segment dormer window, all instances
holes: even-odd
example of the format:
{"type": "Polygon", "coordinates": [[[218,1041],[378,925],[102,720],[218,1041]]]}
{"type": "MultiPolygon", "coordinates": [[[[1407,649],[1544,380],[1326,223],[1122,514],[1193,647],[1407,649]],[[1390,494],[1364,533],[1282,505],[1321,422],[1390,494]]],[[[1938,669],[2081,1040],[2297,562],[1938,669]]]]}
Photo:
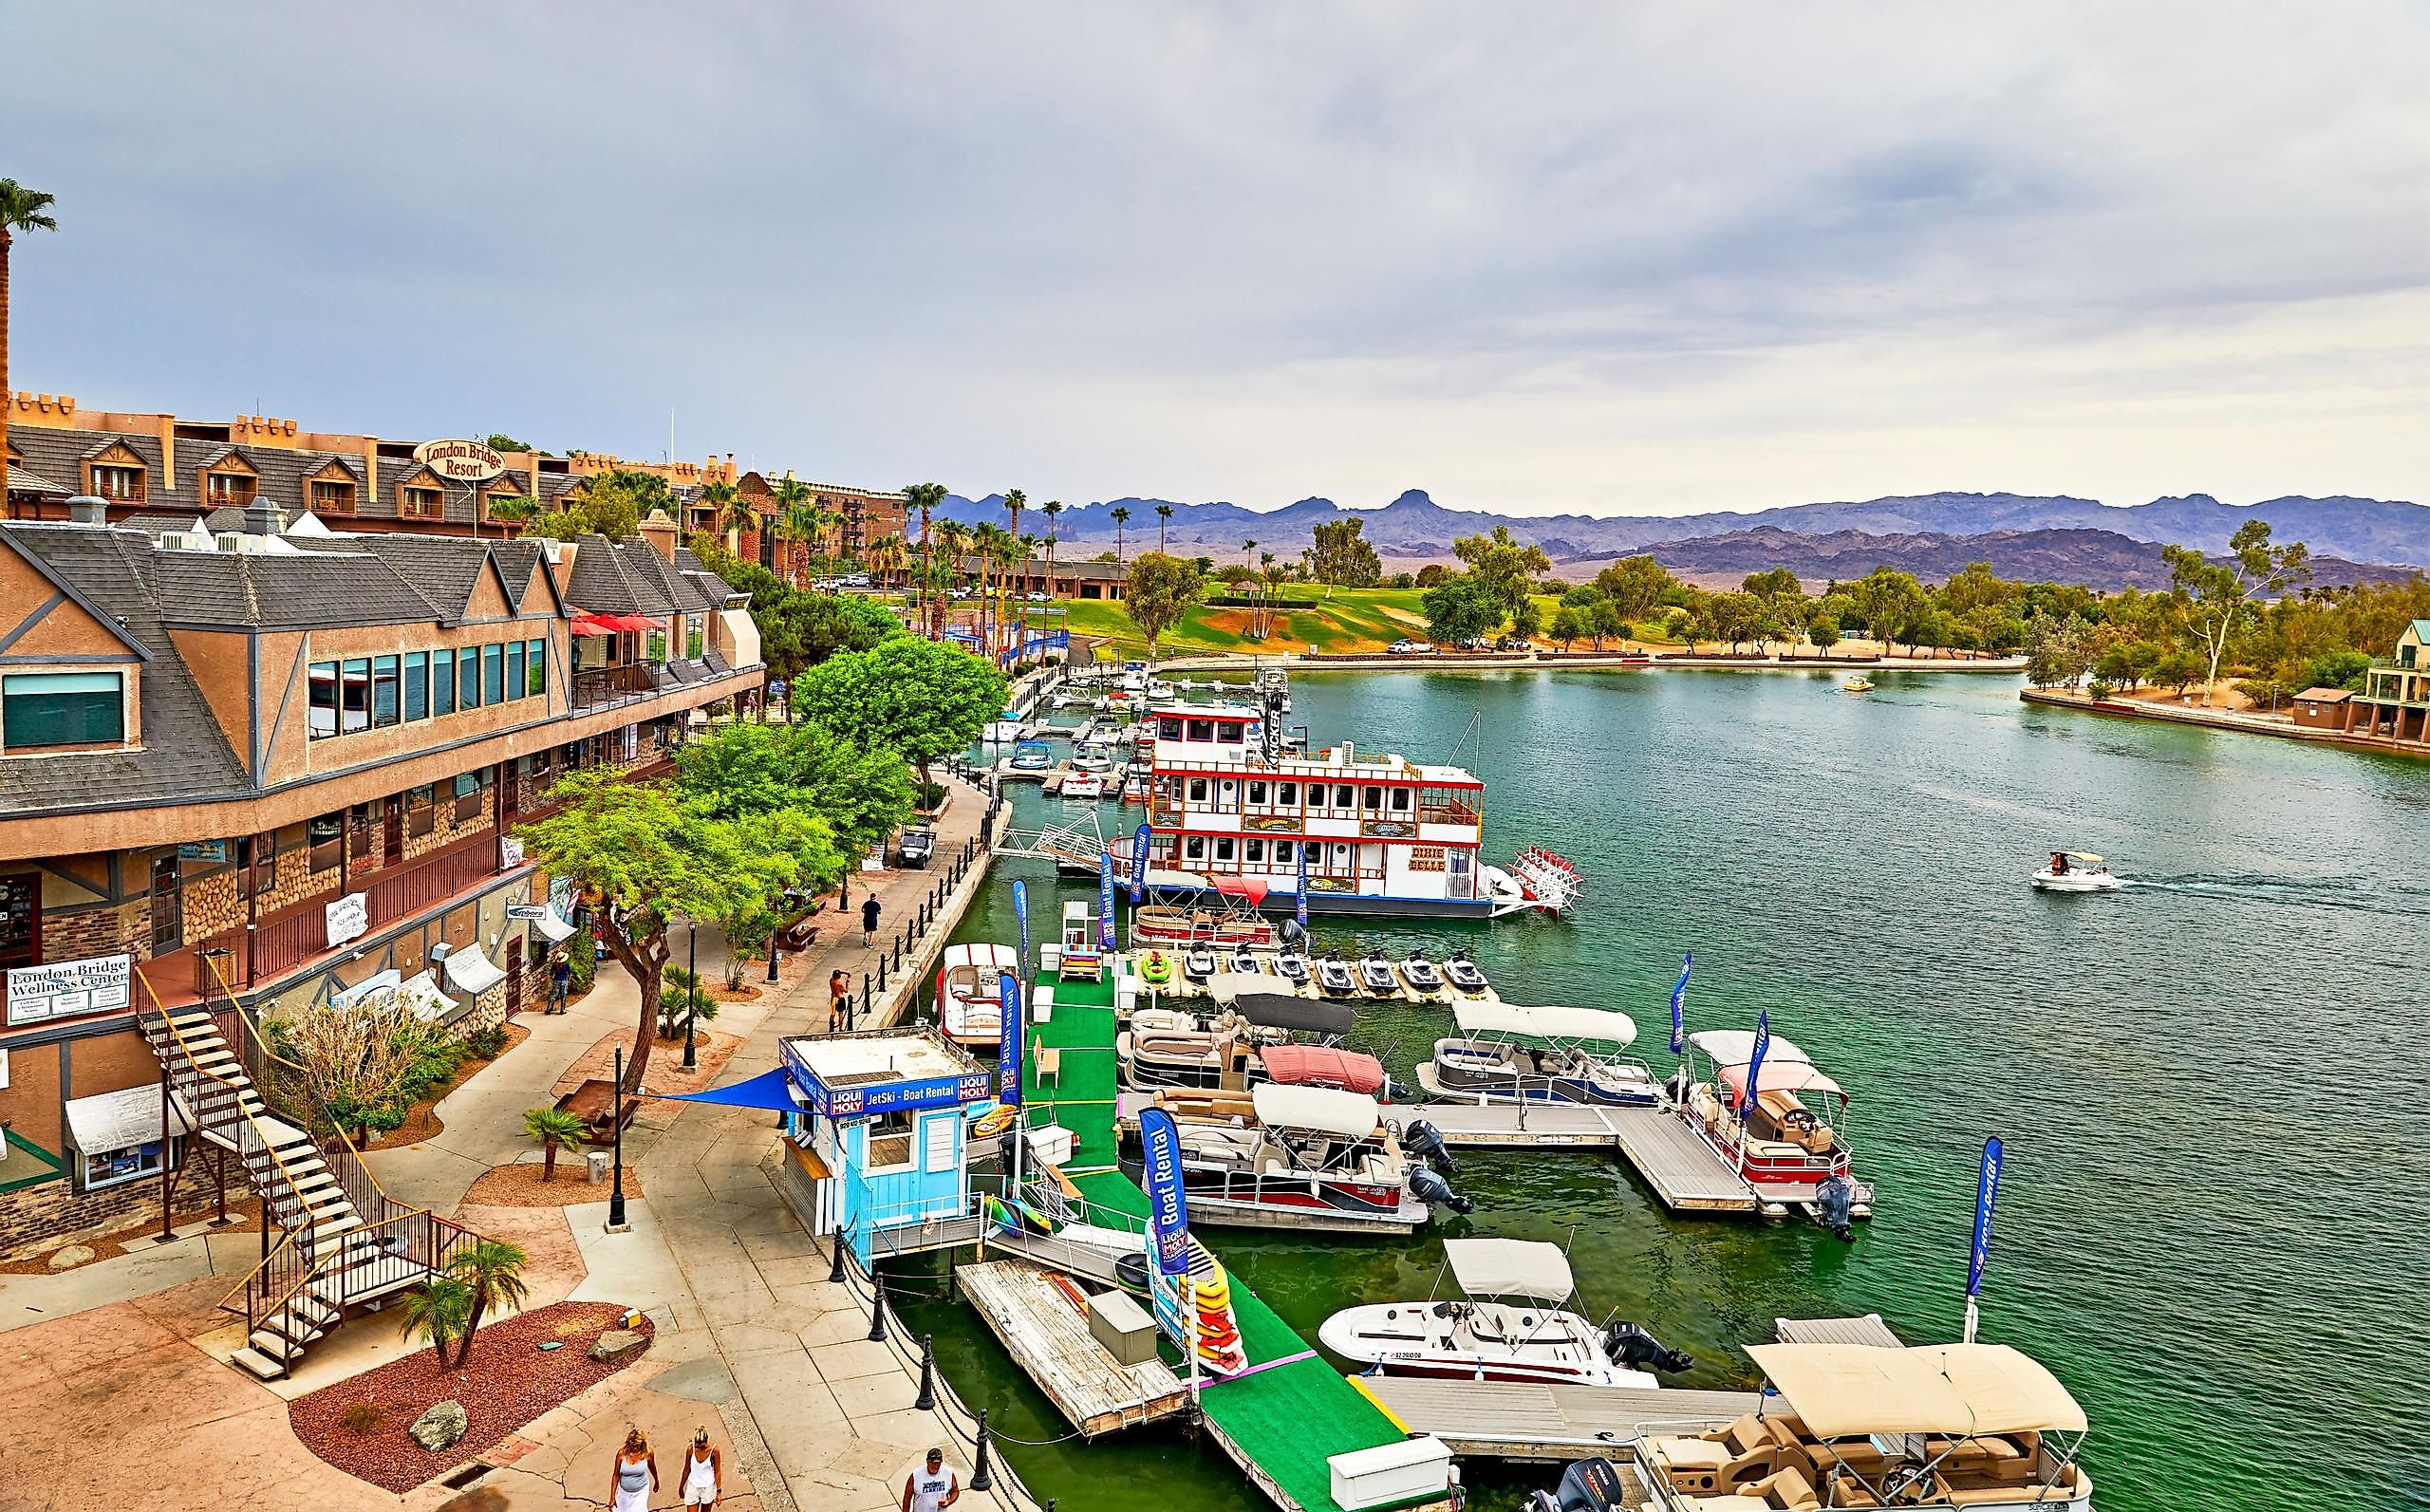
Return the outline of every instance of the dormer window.
{"type": "Polygon", "coordinates": [[[315,481],[310,485],[309,507],[317,514],[352,514],[355,508],[355,485],[351,482],[315,481]]]}
{"type": "Polygon", "coordinates": [[[114,502],[141,502],[145,497],[145,470],[139,466],[97,465],[92,468],[92,488],[95,495],[114,502]]]}
{"type": "Polygon", "coordinates": [[[205,476],[205,502],[210,506],[241,508],[252,502],[257,490],[257,478],[248,474],[226,472],[212,472],[205,476]]]}
{"type": "Polygon", "coordinates": [[[426,486],[408,486],[402,489],[400,512],[404,518],[439,519],[443,512],[443,496],[441,489],[426,486]]]}
{"type": "Polygon", "coordinates": [[[481,501],[482,517],[486,520],[515,520],[523,517],[525,500],[522,495],[511,490],[500,489],[484,495],[481,501]]]}

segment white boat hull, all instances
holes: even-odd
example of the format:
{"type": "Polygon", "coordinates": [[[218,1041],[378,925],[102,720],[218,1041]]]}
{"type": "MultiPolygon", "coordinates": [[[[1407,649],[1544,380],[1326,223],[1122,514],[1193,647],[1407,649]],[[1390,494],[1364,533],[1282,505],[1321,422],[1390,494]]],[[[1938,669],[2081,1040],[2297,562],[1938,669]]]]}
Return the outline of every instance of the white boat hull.
{"type": "Polygon", "coordinates": [[[2122,879],[2107,873],[2086,875],[2074,873],[2057,874],[2045,870],[2034,874],[2031,880],[2036,888],[2047,891],[2082,893],[2116,891],[2122,887],[2122,879]]]}
{"type": "Polygon", "coordinates": [[[1431,1302],[1376,1304],[1348,1309],[1329,1316],[1318,1329],[1319,1343],[1336,1354],[1386,1374],[1425,1378],[1653,1389],[1661,1384],[1652,1373],[1611,1364],[1603,1355],[1596,1330],[1574,1314],[1498,1303],[1465,1304],[1495,1329],[1510,1331],[1519,1341],[1510,1348],[1479,1347],[1431,1302]]]}

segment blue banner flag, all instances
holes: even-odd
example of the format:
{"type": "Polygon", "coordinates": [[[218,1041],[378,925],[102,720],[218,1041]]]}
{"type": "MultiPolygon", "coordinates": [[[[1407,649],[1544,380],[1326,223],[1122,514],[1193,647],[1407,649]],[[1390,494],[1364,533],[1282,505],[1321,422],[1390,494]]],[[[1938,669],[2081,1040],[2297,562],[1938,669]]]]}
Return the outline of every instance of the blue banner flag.
{"type": "Polygon", "coordinates": [[[1031,961],[1027,891],[1025,881],[1014,880],[1011,889],[1019,931],[1019,946],[1018,972],[1025,977],[1031,961]]]}
{"type": "Polygon", "coordinates": [[[1309,915],[1308,894],[1309,888],[1308,855],[1308,845],[1302,842],[1298,852],[1298,891],[1295,911],[1296,920],[1303,931],[1307,926],[1309,915]]]}
{"type": "Polygon", "coordinates": [[[1745,1089],[1737,1109],[1737,1115],[1742,1122],[1749,1117],[1755,1106],[1763,1062],[1768,1048],[1770,1035],[1767,1011],[1759,1014],[1759,1020],[1754,1036],[1750,1059],[1746,1073],[1745,1089]]]}
{"type": "Polygon", "coordinates": [[[1100,854],[1100,947],[1107,952],[1116,949],[1116,927],[1112,856],[1109,850],[1100,854]]]}
{"type": "Polygon", "coordinates": [[[1685,1041],[1683,1009],[1685,992],[1688,985],[1692,961],[1692,951],[1683,954],[1682,969],[1671,998],[1672,1033],[1670,1050],[1674,1056],[1682,1053],[1685,1041]]]}
{"type": "Polygon", "coordinates": [[[1000,973],[1000,1019],[999,1073],[1000,1099],[1008,1106],[1019,1106],[1021,1100],[1023,1030],[1020,978],[1015,973],[1000,973]]]}
{"type": "Polygon", "coordinates": [[[1970,1303],[1978,1294],[1988,1253],[1995,1204],[2004,1158],[2004,1144],[1996,1135],[1986,1140],[1982,1155],[1967,1289],[1970,1303]]]}
{"type": "Polygon", "coordinates": [[[1144,901],[1146,881],[1151,840],[1151,831],[1150,823],[1142,822],[1134,831],[1130,884],[1131,900],[1136,905],[1144,901]]]}
{"type": "Polygon", "coordinates": [[[1169,1111],[1150,1106],[1140,1111],[1140,1129],[1144,1157],[1144,1185],[1149,1204],[1154,1254],[1159,1270],[1168,1275],[1179,1275],[1188,1270],[1188,1235],[1178,1129],[1169,1111]]]}

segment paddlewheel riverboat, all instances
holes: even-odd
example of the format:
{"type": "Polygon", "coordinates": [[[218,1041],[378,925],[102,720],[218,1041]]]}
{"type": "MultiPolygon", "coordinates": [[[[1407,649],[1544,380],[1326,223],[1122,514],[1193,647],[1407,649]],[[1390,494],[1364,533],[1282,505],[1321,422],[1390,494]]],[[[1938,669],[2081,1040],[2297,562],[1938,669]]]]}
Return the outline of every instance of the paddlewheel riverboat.
{"type": "Polygon", "coordinates": [[[1150,772],[1151,866],[1242,887],[1255,907],[1296,908],[1304,874],[1309,913],[1487,918],[1530,911],[1562,912],[1580,901],[1580,879],[1573,866],[1549,850],[1530,846],[1506,868],[1482,863],[1484,782],[1462,767],[1416,763],[1397,754],[1364,752],[1346,742],[1316,751],[1290,751],[1280,730],[1281,692],[1261,685],[1256,704],[1157,704],[1143,717],[1139,757],[1150,772]]]}
{"type": "Polygon", "coordinates": [[[1741,1119],[1756,1036],[1743,1030],[1710,1030],[1688,1036],[1692,1054],[1679,1073],[1686,1086],[1676,1107],[1691,1128],[1745,1180],[1768,1209],[1802,1206],[1829,1221],[1836,1200],[1844,1200],[1846,1218],[1871,1217],[1871,1186],[1855,1180],[1846,1133],[1848,1096],[1838,1083],[1813,1064],[1805,1052],[1777,1034],[1771,1036],[1755,1079],[1752,1110],[1741,1119]],[[1712,1078],[1697,1081],[1692,1069],[1697,1055],[1712,1063],[1712,1078]],[[1838,1192],[1825,1191],[1836,1181],[1838,1192]]]}

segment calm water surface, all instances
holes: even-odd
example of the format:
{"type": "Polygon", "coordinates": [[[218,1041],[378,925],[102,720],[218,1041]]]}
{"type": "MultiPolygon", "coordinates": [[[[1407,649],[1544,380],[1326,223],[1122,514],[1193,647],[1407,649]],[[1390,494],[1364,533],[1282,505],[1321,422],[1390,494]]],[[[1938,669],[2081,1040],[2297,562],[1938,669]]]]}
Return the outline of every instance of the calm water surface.
{"type": "MultiPolygon", "coordinates": [[[[1879,1185],[1878,1218],[1846,1245],[1807,1225],[1672,1220],[1611,1155],[1463,1156],[1457,1184],[1478,1210],[1411,1242],[1210,1233],[1233,1271],[1308,1335],[1336,1308],[1430,1291],[1445,1230],[1569,1242],[1589,1311],[1634,1316],[1699,1361],[1683,1385],[1751,1385],[1741,1343],[1770,1338],[1775,1316],[1878,1312],[1911,1341],[1957,1336],[1977,1154],[1986,1133],[2005,1138],[2009,1160],[1984,1299],[1983,1337],[2018,1344],[2051,1367],[2084,1401],[2094,1424],[2087,1454],[2103,1511],[2422,1504],[2424,1457],[2385,1447],[2430,1431],[2430,1349],[2415,1310],[2430,1282],[2406,1161],[2430,984],[2430,764],[2022,706],[2012,678],[1879,674],[1879,692],[1856,698],[1819,674],[1407,674],[1299,678],[1294,718],[1314,735],[1442,761],[1454,750],[1488,782],[1487,851],[1543,842],[1572,858],[1588,877],[1589,904],[1574,920],[1318,929],[1321,944],[1470,949],[1506,999],[1627,1010],[1658,1073],[1679,952],[1696,952],[1690,1027],[1751,1026],[1759,1008],[1852,1091],[1860,1168],[1879,1185]],[[2051,849],[2100,850],[2133,886],[2110,897],[2046,897],[2022,880],[2051,849]]],[[[1023,1476],[1071,1512],[1157,1504],[1180,1512],[1265,1506],[1213,1448],[1174,1431],[1094,1446],[1011,1447],[1023,1476]]],[[[1052,1440],[1066,1428],[964,1306],[906,1295],[959,1388],[1019,1439],[1052,1440]]],[[[1363,1012],[1355,1039],[1405,1078],[1449,1019],[1442,1009],[1398,1006],[1363,1012]]],[[[1474,1465],[1480,1505],[1510,1508],[1539,1473],[1474,1465]]],[[[1012,939],[1010,905],[1000,887],[963,935],[1012,939]]],[[[942,1264],[902,1272],[907,1293],[937,1290],[942,1264]]],[[[1024,822],[1061,807],[1023,790],[1024,822]]]]}

